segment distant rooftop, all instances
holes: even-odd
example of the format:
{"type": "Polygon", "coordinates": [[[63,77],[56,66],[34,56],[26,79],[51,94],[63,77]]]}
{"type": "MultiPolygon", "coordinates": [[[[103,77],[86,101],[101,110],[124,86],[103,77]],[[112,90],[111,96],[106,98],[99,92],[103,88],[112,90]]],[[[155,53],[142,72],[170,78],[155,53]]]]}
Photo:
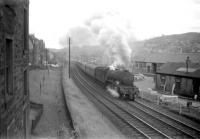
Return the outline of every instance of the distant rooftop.
{"type": "Polygon", "coordinates": [[[159,74],[164,74],[178,76],[186,77],[191,78],[191,77],[194,78],[200,78],[200,64],[196,64],[192,63],[189,64],[188,70],[187,71],[186,64],[187,63],[167,63],[162,66],[160,68],[157,72],[159,74]]]}
{"type": "Polygon", "coordinates": [[[186,57],[189,56],[189,60],[190,59],[192,63],[200,63],[200,53],[185,53],[179,54],[163,53],[154,53],[144,52],[146,53],[135,54],[137,55],[133,57],[133,61],[145,62],[154,63],[159,63],[176,62],[186,62],[184,61],[188,58],[186,57]]]}

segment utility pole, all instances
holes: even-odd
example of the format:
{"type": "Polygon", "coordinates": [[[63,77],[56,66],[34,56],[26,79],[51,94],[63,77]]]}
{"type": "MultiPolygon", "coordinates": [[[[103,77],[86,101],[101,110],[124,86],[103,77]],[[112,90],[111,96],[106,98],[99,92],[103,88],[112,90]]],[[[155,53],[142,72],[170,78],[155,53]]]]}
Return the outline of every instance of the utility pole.
{"type": "Polygon", "coordinates": [[[190,61],[189,56],[187,56],[186,63],[186,73],[188,73],[188,70],[190,61]]]}
{"type": "Polygon", "coordinates": [[[47,62],[48,64],[47,60],[48,62],[47,57],[47,52],[48,52],[46,47],[46,69],[47,67],[47,62]]]}
{"type": "Polygon", "coordinates": [[[68,65],[69,71],[68,70],[69,73],[69,79],[70,77],[70,36],[69,39],[69,67],[68,65]]]}

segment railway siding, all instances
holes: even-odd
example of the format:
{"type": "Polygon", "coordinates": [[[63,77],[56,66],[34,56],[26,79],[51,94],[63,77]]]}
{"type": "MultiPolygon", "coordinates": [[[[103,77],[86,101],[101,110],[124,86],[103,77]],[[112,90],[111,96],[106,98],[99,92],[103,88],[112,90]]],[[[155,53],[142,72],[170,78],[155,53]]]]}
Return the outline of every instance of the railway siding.
{"type": "Polygon", "coordinates": [[[153,104],[158,104],[158,103],[165,109],[169,110],[177,114],[181,114],[181,115],[189,118],[199,122],[200,120],[200,116],[199,118],[200,112],[200,102],[196,101],[188,100],[189,99],[178,98],[178,103],[159,103],[159,101],[160,95],[161,97],[162,92],[157,93],[153,94],[154,93],[149,93],[149,88],[154,88],[155,84],[154,83],[153,78],[149,77],[145,77],[145,80],[141,81],[135,82],[135,85],[140,88],[141,92],[140,90],[139,97],[143,99],[145,102],[145,100],[155,103],[153,104]],[[192,102],[192,105],[189,107],[187,107],[187,103],[189,102],[192,102]],[[180,112],[180,108],[181,106],[181,110],[180,112]]]}
{"type": "Polygon", "coordinates": [[[140,99],[142,100],[137,101],[139,100],[136,100],[137,102],[142,104],[143,105],[147,106],[156,111],[160,111],[159,112],[164,114],[170,117],[173,117],[171,118],[178,120],[176,121],[180,121],[184,123],[184,124],[189,126],[200,131],[200,126],[199,124],[194,122],[195,121],[191,121],[191,120],[180,115],[175,114],[169,111],[170,110],[163,109],[163,108],[148,101],[144,100],[140,99]]]}

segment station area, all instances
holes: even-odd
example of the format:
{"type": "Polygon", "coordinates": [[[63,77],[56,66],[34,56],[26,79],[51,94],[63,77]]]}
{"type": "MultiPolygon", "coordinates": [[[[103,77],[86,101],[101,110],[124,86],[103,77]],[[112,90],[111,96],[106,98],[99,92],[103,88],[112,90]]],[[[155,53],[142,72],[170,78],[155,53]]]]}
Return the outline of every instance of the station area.
{"type": "MultiPolygon", "coordinates": [[[[118,139],[127,138],[113,122],[110,118],[95,105],[76,84],[73,79],[72,73],[69,79],[68,66],[66,65],[62,67],[64,68],[58,67],[47,70],[43,69],[34,69],[30,71],[30,76],[29,81],[31,85],[30,88],[30,101],[39,104],[43,104],[43,112],[34,129],[32,133],[32,138],[44,137],[65,138],[116,138],[118,139]]],[[[143,103],[147,105],[164,113],[168,114],[168,113],[178,119],[183,119],[183,121],[186,121],[191,124],[190,121],[199,122],[199,113],[200,103],[189,99],[179,98],[176,96],[164,95],[160,92],[153,91],[151,88],[154,86],[152,77],[145,76],[143,80],[135,82],[135,85],[139,87],[140,92],[135,100],[135,102],[143,103]],[[188,102],[192,102],[192,104],[188,106],[188,102]]],[[[32,113],[29,118],[34,117],[34,113],[32,113]]]]}
{"type": "Polygon", "coordinates": [[[139,97],[142,99],[149,101],[153,103],[169,110],[178,114],[183,115],[189,118],[194,119],[197,121],[200,121],[199,114],[200,116],[200,102],[198,101],[193,100],[189,98],[179,97],[181,96],[175,95],[170,95],[168,91],[168,95],[162,91],[155,91],[151,88],[155,88],[155,83],[153,77],[144,76],[146,77],[144,79],[134,83],[138,86],[140,88],[140,92],[139,97]]]}

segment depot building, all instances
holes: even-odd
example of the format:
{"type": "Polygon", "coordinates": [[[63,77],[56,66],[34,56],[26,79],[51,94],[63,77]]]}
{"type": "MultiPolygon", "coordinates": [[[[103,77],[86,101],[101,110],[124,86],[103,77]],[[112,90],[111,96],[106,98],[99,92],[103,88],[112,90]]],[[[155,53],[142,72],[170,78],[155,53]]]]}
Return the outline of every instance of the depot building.
{"type": "Polygon", "coordinates": [[[200,64],[198,63],[189,63],[188,65],[185,63],[175,63],[169,62],[160,67],[160,68],[156,73],[155,81],[156,83],[156,89],[160,90],[164,92],[168,92],[170,94],[176,94],[180,96],[195,98],[194,97],[196,94],[200,99],[200,64]]]}

